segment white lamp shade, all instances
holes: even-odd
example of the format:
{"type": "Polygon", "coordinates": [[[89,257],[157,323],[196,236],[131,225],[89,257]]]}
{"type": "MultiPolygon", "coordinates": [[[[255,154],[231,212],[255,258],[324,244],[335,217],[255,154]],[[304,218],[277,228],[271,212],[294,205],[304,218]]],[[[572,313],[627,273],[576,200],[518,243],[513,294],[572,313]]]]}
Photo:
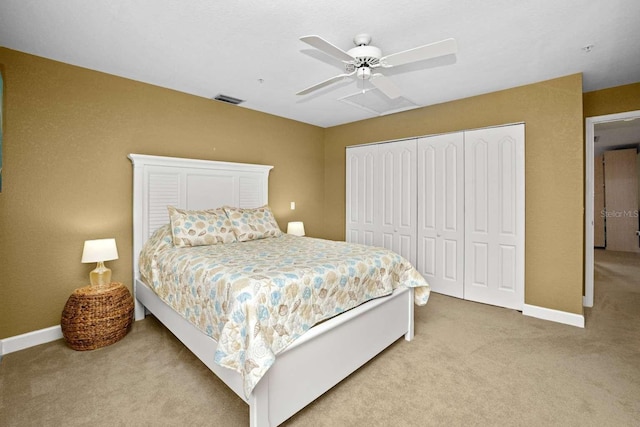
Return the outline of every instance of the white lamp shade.
{"type": "Polygon", "coordinates": [[[118,259],[116,243],[114,238],[90,240],[85,241],[81,262],[86,263],[106,261],[118,259]]]}
{"type": "Polygon", "coordinates": [[[298,236],[304,236],[305,234],[304,226],[303,222],[299,221],[294,221],[296,222],[289,222],[288,225],[287,229],[287,233],[290,234],[298,236]]]}

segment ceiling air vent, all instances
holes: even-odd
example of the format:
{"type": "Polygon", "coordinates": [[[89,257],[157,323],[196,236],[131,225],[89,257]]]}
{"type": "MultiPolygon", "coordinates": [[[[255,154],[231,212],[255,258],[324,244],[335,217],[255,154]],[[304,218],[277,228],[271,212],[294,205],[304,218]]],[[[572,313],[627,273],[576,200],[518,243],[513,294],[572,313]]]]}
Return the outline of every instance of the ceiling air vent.
{"type": "Polygon", "coordinates": [[[245,100],[243,100],[229,96],[221,94],[217,94],[213,99],[219,101],[235,105],[245,102],[245,100]]]}
{"type": "Polygon", "coordinates": [[[376,88],[370,88],[363,91],[358,92],[354,94],[339,98],[340,101],[365,110],[378,115],[384,115],[420,107],[411,101],[401,96],[394,99],[389,98],[376,88]]]}

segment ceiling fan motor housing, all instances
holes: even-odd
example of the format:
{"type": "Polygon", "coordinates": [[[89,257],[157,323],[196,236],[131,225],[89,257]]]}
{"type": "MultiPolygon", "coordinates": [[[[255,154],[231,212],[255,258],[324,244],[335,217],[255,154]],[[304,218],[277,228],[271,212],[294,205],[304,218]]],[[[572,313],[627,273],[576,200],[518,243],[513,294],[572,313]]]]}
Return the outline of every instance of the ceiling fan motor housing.
{"type": "Polygon", "coordinates": [[[374,46],[367,46],[363,45],[350,49],[347,53],[354,58],[353,63],[347,63],[345,66],[347,72],[352,72],[357,69],[364,67],[374,68],[379,66],[379,61],[382,56],[382,53],[380,49],[374,46]]]}
{"type": "Polygon", "coordinates": [[[368,45],[371,43],[372,39],[371,35],[364,33],[363,34],[359,34],[354,37],[353,41],[356,46],[368,45]]]}

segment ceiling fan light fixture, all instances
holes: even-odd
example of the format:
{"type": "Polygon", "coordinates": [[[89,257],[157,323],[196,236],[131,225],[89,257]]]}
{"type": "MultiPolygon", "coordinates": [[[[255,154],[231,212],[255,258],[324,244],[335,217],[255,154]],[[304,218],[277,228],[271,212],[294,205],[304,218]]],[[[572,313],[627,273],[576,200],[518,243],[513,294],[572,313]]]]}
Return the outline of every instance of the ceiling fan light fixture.
{"type": "Polygon", "coordinates": [[[358,79],[363,80],[369,80],[372,74],[371,71],[372,70],[368,67],[362,67],[357,69],[357,71],[356,75],[358,79]]]}

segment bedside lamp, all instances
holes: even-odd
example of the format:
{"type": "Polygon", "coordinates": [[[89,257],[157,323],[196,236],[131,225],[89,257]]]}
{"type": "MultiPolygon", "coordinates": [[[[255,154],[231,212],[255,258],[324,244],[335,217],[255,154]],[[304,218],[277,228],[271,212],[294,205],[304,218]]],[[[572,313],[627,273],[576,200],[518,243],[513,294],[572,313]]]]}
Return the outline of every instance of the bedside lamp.
{"type": "Polygon", "coordinates": [[[89,240],[85,241],[81,262],[86,263],[97,262],[97,268],[90,272],[90,282],[92,286],[109,284],[111,281],[111,270],[104,265],[104,261],[114,260],[118,258],[116,243],[114,238],[107,239],[89,240]]]}
{"type": "Polygon", "coordinates": [[[287,230],[287,234],[290,234],[298,236],[305,236],[304,224],[300,221],[297,221],[293,222],[289,222],[288,225],[287,230]]]}

